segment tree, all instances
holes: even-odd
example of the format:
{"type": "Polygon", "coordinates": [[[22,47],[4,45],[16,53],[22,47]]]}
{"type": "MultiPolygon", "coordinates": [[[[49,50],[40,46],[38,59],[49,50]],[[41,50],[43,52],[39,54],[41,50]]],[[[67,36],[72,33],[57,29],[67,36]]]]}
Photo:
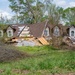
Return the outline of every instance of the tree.
{"type": "Polygon", "coordinates": [[[6,23],[8,19],[7,20],[7,16],[4,17],[2,13],[1,12],[0,20],[0,24],[5,24],[6,23]]]}
{"type": "Polygon", "coordinates": [[[10,8],[13,9],[11,10],[18,14],[17,17],[19,21],[20,19],[20,22],[24,23],[28,22],[26,23],[36,23],[40,21],[42,21],[43,15],[43,11],[42,13],[43,7],[43,3],[39,0],[9,0],[10,4],[10,8]]]}
{"type": "Polygon", "coordinates": [[[44,1],[38,0],[9,0],[10,3],[10,7],[12,10],[13,11],[16,13],[17,13],[17,22],[24,23],[36,23],[41,22],[47,19],[51,22],[50,23],[54,24],[58,24],[60,21],[62,12],[60,12],[61,8],[60,7],[56,7],[56,5],[52,3],[54,1],[52,0],[42,0],[44,1]],[[44,14],[47,12],[47,15],[44,14]]]}
{"type": "Polygon", "coordinates": [[[59,7],[58,8],[55,4],[51,3],[54,1],[52,0],[44,0],[45,4],[44,2],[45,6],[45,13],[46,11],[48,16],[48,20],[49,20],[51,24],[59,24],[61,20],[62,14],[62,12],[63,8],[59,7]]]}
{"type": "Polygon", "coordinates": [[[54,24],[59,24],[61,19],[61,16],[62,12],[60,10],[62,9],[60,7],[56,7],[56,5],[55,4],[51,4],[49,7],[48,12],[48,17],[51,23],[54,24]]]}
{"type": "Polygon", "coordinates": [[[74,18],[75,14],[75,7],[71,8],[69,8],[65,9],[62,17],[63,17],[64,21],[66,24],[66,25],[70,25],[75,24],[75,16],[74,18]]]}

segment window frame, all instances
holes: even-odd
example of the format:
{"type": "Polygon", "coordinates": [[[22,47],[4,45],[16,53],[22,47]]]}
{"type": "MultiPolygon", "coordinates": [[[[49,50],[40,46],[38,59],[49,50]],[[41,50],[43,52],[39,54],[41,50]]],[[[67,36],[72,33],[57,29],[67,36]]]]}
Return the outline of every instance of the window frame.
{"type": "Polygon", "coordinates": [[[56,36],[60,36],[60,30],[58,26],[55,26],[54,28],[53,35],[56,36]]]}
{"type": "Polygon", "coordinates": [[[10,37],[14,36],[13,35],[13,30],[8,30],[7,31],[7,36],[10,37]],[[10,36],[9,31],[11,32],[11,36],[10,36]]]}

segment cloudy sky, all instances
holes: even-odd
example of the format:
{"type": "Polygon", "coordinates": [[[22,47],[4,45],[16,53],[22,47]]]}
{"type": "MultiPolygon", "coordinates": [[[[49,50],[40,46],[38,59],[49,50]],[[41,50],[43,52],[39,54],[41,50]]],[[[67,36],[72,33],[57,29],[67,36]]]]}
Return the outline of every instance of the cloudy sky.
{"type": "MultiPolygon", "coordinates": [[[[9,20],[13,14],[10,8],[9,9],[9,4],[10,4],[8,0],[0,0],[0,16],[2,12],[3,17],[4,16],[8,16],[9,20]]],[[[68,7],[74,7],[75,5],[75,0],[54,0],[54,3],[58,6],[60,6],[64,8],[64,9],[68,7]]]]}
{"type": "Polygon", "coordinates": [[[60,6],[64,8],[64,9],[68,7],[74,7],[75,5],[75,0],[54,0],[55,4],[58,6],[60,6]]]}

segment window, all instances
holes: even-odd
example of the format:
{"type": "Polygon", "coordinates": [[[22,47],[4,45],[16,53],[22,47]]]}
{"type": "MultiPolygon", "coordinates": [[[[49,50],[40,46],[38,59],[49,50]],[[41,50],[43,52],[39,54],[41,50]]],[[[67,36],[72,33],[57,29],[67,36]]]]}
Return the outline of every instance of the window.
{"type": "Polygon", "coordinates": [[[8,37],[12,37],[13,35],[13,31],[12,30],[8,30],[7,33],[8,37]]]}
{"type": "Polygon", "coordinates": [[[46,28],[44,31],[44,35],[47,36],[49,36],[49,28],[46,28]]]}
{"type": "Polygon", "coordinates": [[[71,36],[74,36],[74,31],[71,31],[71,36]]]}
{"type": "Polygon", "coordinates": [[[3,32],[4,31],[0,30],[0,37],[3,37],[3,32]]]}
{"type": "Polygon", "coordinates": [[[60,35],[60,31],[58,27],[56,26],[54,29],[54,36],[59,36],[60,35]]]}

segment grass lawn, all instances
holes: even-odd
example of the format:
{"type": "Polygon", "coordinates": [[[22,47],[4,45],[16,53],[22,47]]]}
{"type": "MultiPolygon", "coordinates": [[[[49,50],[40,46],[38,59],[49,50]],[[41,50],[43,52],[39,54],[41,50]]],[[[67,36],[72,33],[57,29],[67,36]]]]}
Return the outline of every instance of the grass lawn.
{"type": "Polygon", "coordinates": [[[53,75],[57,73],[58,74],[62,74],[62,75],[67,73],[71,73],[73,72],[74,74],[75,70],[75,51],[66,50],[62,50],[56,49],[50,46],[43,46],[39,47],[17,47],[18,51],[19,50],[27,53],[31,56],[20,60],[19,60],[6,63],[0,63],[0,75],[49,75],[53,74],[53,75]]]}

